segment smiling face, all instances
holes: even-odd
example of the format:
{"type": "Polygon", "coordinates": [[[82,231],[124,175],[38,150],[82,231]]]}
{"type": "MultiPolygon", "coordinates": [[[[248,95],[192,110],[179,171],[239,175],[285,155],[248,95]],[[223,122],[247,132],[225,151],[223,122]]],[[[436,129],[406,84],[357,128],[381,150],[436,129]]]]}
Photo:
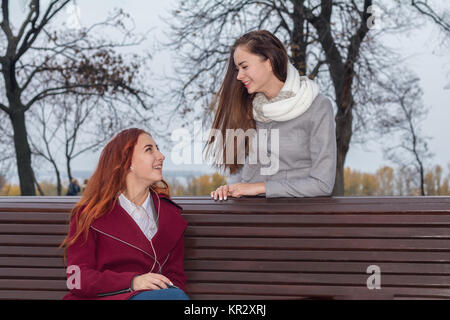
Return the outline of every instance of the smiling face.
{"type": "Polygon", "coordinates": [[[244,46],[238,46],[235,51],[233,57],[236,68],[238,71],[237,80],[241,81],[246,88],[249,94],[260,92],[265,93],[271,91],[274,82],[279,82],[273,72],[270,60],[252,53],[244,46]]]}
{"type": "Polygon", "coordinates": [[[162,170],[163,162],[165,159],[164,155],[160,152],[155,142],[151,136],[143,132],[138,138],[137,142],[134,148],[129,175],[131,175],[140,183],[147,185],[151,185],[162,180],[162,170]]]}

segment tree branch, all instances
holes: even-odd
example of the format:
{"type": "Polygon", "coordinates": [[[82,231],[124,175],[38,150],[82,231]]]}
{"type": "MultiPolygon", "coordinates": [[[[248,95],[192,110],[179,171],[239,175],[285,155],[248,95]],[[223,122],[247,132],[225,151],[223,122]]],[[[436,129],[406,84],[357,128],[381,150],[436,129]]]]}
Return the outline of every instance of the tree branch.
{"type": "Polygon", "coordinates": [[[9,0],[2,0],[2,11],[3,19],[0,25],[1,25],[1,27],[8,39],[12,39],[14,37],[11,29],[9,23],[9,0]]]}
{"type": "Polygon", "coordinates": [[[361,14],[361,22],[359,27],[355,34],[351,37],[350,42],[348,49],[348,53],[346,63],[347,66],[354,64],[356,60],[360,50],[361,44],[363,40],[368,33],[369,29],[367,25],[367,21],[369,17],[368,9],[372,4],[372,0],[364,0],[364,8],[361,14]]]}
{"type": "Polygon", "coordinates": [[[280,24],[290,35],[292,31],[290,29],[288,24],[285,20],[283,16],[283,12],[290,14],[289,13],[286,7],[281,3],[283,5],[283,9],[280,9],[277,5],[276,7],[275,2],[272,7],[272,8],[276,10],[281,21],[280,24]]]}
{"type": "Polygon", "coordinates": [[[17,38],[17,39],[21,39],[25,31],[26,27],[30,21],[31,21],[33,25],[34,25],[39,15],[39,6],[38,6],[35,4],[34,6],[32,1],[29,6],[30,8],[29,14],[28,15],[24,22],[23,22],[21,27],[18,33],[17,38]],[[36,14],[34,18],[32,20],[32,16],[34,12],[36,14]]]}
{"type": "Polygon", "coordinates": [[[329,65],[330,73],[333,83],[337,100],[340,101],[342,92],[343,81],[342,76],[344,74],[345,68],[342,57],[339,51],[335,40],[331,32],[331,19],[332,1],[328,0],[321,0],[321,14],[317,17],[312,12],[313,10],[302,5],[301,10],[304,12],[309,23],[311,23],[316,30],[318,34],[319,41],[325,54],[326,59],[329,65]]]}
{"type": "Polygon", "coordinates": [[[54,96],[63,94],[67,94],[70,90],[74,89],[85,88],[90,88],[92,87],[91,83],[86,85],[72,85],[53,88],[51,88],[44,90],[36,95],[26,104],[25,105],[25,111],[26,111],[36,102],[50,96],[54,96]]]}
{"type": "Polygon", "coordinates": [[[294,6],[294,11],[297,10],[299,10],[300,14],[304,16],[308,21],[310,23],[314,26],[316,25],[319,20],[319,17],[313,14],[313,10],[309,8],[304,6],[303,1],[298,1],[290,0],[293,2],[294,6]]]}
{"type": "Polygon", "coordinates": [[[35,1],[35,6],[37,6],[36,16],[31,20],[24,23],[31,23],[31,28],[24,37],[22,43],[19,48],[15,57],[15,60],[17,60],[29,49],[36,39],[42,30],[55,15],[70,2],[70,0],[66,0],[58,7],[52,11],[52,9],[59,0],[55,0],[50,3],[41,21],[38,26],[35,26],[39,15],[39,5],[40,7],[39,1],[35,1]]]}
{"type": "Polygon", "coordinates": [[[422,1],[411,0],[411,5],[417,9],[420,13],[431,18],[434,22],[444,29],[445,32],[450,32],[450,23],[444,20],[444,18],[438,15],[426,2],[422,1]]]}
{"type": "Polygon", "coordinates": [[[329,21],[331,21],[331,16],[332,12],[333,2],[332,0],[321,0],[321,8],[320,19],[321,19],[328,22],[329,21]]]}
{"type": "Polygon", "coordinates": [[[0,109],[7,113],[8,114],[10,113],[10,109],[6,106],[4,104],[0,103],[0,109]]]}
{"type": "Polygon", "coordinates": [[[320,60],[322,61],[318,61],[318,62],[312,71],[309,76],[309,78],[313,80],[317,75],[319,71],[321,66],[324,64],[328,63],[327,62],[326,60],[320,60]]]}

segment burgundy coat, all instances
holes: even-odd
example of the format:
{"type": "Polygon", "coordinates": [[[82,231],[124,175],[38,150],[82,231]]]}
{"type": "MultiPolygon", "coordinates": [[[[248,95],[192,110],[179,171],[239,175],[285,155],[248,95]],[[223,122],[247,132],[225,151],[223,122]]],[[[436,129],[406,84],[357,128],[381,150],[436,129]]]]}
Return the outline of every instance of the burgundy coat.
{"type": "MultiPolygon", "coordinates": [[[[74,287],[72,266],[78,266],[80,271],[79,289],[73,288],[63,299],[127,299],[140,292],[131,290],[132,279],[136,276],[150,272],[162,274],[172,281],[174,285],[185,291],[186,278],[184,271],[184,234],[187,224],[185,220],[181,215],[181,207],[165,196],[152,194],[155,209],[158,210],[158,197],[160,202],[160,206],[157,232],[152,239],[158,263],[155,263],[154,253],[150,242],[133,219],[120,205],[118,201],[111,211],[94,221],[89,231],[87,243],[83,243],[85,238],[83,234],[73,245],[68,248],[67,256],[68,276],[72,276],[71,282],[74,287]]],[[[76,231],[76,223],[71,223],[70,232],[71,237],[76,231]]]]}

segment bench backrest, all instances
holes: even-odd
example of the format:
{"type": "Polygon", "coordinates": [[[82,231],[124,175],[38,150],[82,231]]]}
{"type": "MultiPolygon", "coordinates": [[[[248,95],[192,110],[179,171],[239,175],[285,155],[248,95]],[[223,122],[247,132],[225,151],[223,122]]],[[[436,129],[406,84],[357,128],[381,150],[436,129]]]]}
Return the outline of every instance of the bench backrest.
{"type": "MultiPolygon", "coordinates": [[[[185,267],[188,281],[187,290],[192,299],[286,299],[315,298],[321,299],[450,298],[450,197],[398,197],[278,199],[248,198],[216,202],[204,197],[181,197],[173,199],[183,207],[183,215],[188,222],[186,234],[185,267]],[[381,289],[369,289],[379,285],[381,289]]],[[[65,270],[61,250],[57,248],[66,234],[68,214],[79,197],[0,197],[0,299],[59,299],[67,292],[65,270]]]]}

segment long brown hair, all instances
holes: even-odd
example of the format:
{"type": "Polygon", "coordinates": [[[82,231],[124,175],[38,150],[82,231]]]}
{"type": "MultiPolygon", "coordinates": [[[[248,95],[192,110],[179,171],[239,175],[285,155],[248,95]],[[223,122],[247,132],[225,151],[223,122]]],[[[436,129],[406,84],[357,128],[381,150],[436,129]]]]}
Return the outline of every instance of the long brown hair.
{"type": "MultiPolygon", "coordinates": [[[[245,132],[249,129],[255,129],[256,125],[253,117],[252,104],[255,94],[249,94],[243,84],[236,79],[237,72],[234,60],[234,53],[237,47],[241,46],[245,46],[248,51],[259,56],[265,60],[269,59],[271,63],[274,75],[281,81],[285,83],[287,75],[288,56],[285,48],[281,41],[274,35],[268,31],[264,30],[257,30],[245,34],[235,41],[230,50],[226,74],[219,91],[211,104],[211,108],[217,107],[212,125],[212,129],[218,130],[222,133],[223,141],[217,140],[212,135],[206,143],[207,155],[215,159],[216,161],[215,165],[224,170],[229,169],[230,174],[236,172],[243,165],[237,163],[237,144],[232,140],[232,146],[226,138],[226,129],[241,129],[245,132]],[[226,163],[227,147],[234,147],[234,163],[226,163]],[[217,162],[222,159],[221,163],[217,162]]],[[[245,156],[247,156],[249,151],[249,143],[245,143],[245,156]]]]}
{"type": "MultiPolygon", "coordinates": [[[[132,128],[121,131],[103,149],[96,169],[89,180],[80,200],[73,208],[70,215],[70,221],[76,224],[76,233],[69,240],[69,235],[65,238],[60,247],[65,247],[65,253],[67,253],[67,248],[74,244],[84,234],[86,242],[88,236],[88,232],[90,227],[94,221],[114,208],[118,195],[126,189],[126,177],[130,167],[134,148],[137,142],[138,138],[141,134],[150,134],[141,129],[132,128]]],[[[159,183],[149,187],[158,193],[166,195],[170,197],[170,192],[168,184],[163,180],[159,183]]]]}

